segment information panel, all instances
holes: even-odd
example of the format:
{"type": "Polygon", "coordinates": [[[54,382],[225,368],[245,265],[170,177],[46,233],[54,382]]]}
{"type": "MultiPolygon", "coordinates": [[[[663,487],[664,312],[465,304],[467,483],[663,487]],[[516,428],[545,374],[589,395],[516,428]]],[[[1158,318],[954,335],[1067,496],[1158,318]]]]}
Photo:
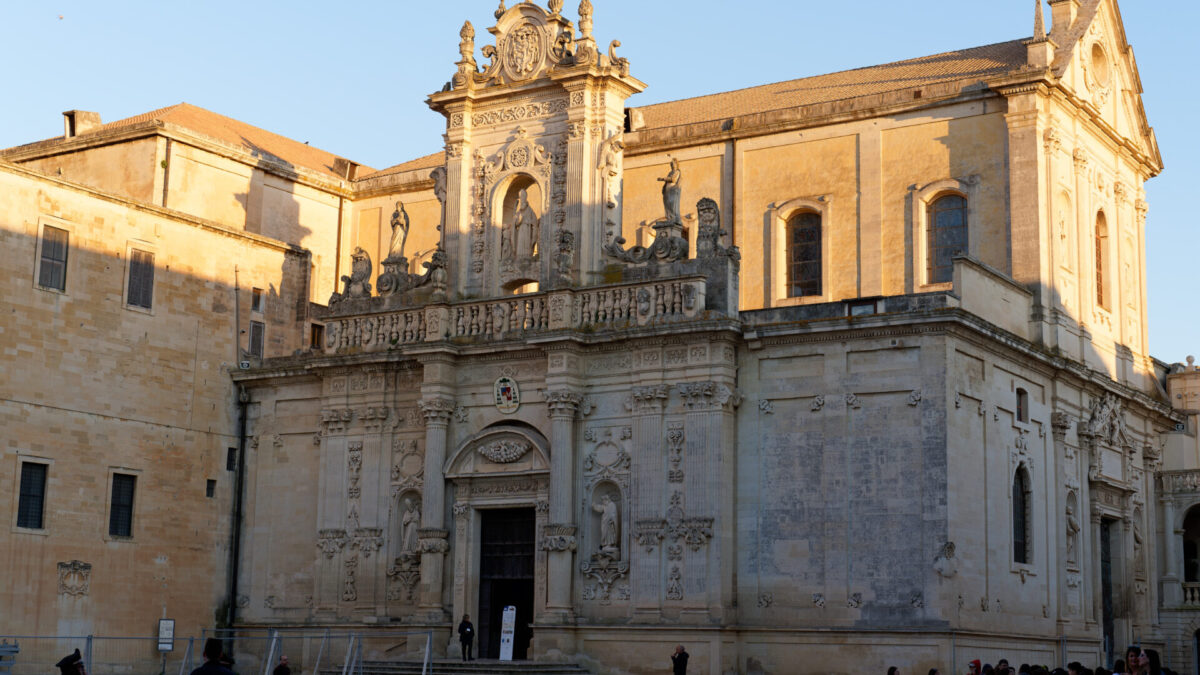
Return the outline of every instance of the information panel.
{"type": "Polygon", "coordinates": [[[502,661],[513,661],[513,652],[516,617],[516,607],[510,605],[505,607],[503,613],[500,643],[500,654],[499,659],[502,661]]]}

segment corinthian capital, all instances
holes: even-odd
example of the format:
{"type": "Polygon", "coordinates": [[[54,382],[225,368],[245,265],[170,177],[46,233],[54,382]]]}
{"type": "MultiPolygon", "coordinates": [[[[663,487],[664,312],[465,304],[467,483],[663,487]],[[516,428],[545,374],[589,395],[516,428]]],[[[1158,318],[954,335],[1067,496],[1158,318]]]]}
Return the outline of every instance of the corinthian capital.
{"type": "Polygon", "coordinates": [[[455,408],[455,405],[452,399],[440,397],[425,399],[418,402],[418,406],[421,410],[426,420],[426,424],[433,424],[448,425],[449,419],[455,408]]]}
{"type": "Polygon", "coordinates": [[[546,401],[551,417],[560,418],[574,418],[582,402],[582,395],[566,389],[548,391],[546,397],[546,401]]]}

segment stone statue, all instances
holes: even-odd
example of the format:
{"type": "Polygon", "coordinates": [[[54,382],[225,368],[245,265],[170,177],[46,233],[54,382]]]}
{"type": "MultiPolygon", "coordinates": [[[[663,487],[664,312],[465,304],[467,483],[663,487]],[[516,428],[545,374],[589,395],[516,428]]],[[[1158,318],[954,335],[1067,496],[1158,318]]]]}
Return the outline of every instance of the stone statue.
{"type": "Polygon", "coordinates": [[[404,249],[410,226],[410,220],[402,201],[398,201],[390,222],[392,230],[387,260],[400,260],[404,258],[404,249]]]}
{"type": "Polygon", "coordinates": [[[1076,556],[1078,533],[1080,530],[1080,525],[1075,513],[1075,508],[1072,502],[1068,500],[1066,511],[1067,557],[1068,562],[1076,562],[1076,556]]]}
{"type": "Polygon", "coordinates": [[[620,557],[619,529],[618,516],[618,507],[615,499],[609,493],[602,496],[599,504],[593,504],[593,510],[601,516],[600,539],[600,554],[616,559],[620,557]]]}
{"type": "Polygon", "coordinates": [[[405,554],[413,554],[418,552],[418,530],[420,526],[421,516],[420,508],[415,504],[411,498],[405,498],[404,503],[405,510],[402,517],[400,553],[405,554]]]}
{"type": "Polygon", "coordinates": [[[623,139],[621,133],[616,133],[602,144],[600,167],[604,184],[604,198],[607,208],[616,209],[616,196],[618,189],[619,177],[621,173],[621,161],[624,148],[623,139]]]}
{"type": "Polygon", "coordinates": [[[370,282],[372,270],[372,265],[369,255],[362,247],[356,247],[351,255],[351,275],[340,277],[344,284],[344,290],[340,297],[370,297],[372,287],[370,282]]]}
{"type": "Polygon", "coordinates": [[[526,190],[521,190],[518,194],[518,200],[514,219],[513,230],[515,234],[515,255],[520,258],[533,257],[537,254],[537,246],[540,233],[540,225],[539,218],[529,204],[526,190]]]}
{"type": "Polygon", "coordinates": [[[682,223],[680,211],[681,189],[680,185],[681,173],[677,159],[672,158],[670,164],[670,170],[667,176],[657,180],[664,183],[662,193],[666,220],[667,224],[682,223]]]}

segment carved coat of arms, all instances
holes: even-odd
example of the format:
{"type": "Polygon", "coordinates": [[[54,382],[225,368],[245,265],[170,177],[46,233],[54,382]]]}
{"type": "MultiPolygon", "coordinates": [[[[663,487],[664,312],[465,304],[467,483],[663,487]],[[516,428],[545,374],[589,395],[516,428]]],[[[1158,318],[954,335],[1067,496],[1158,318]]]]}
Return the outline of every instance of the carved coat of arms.
{"type": "Polygon", "coordinates": [[[542,59],[542,37],[538,28],[527,22],[517,26],[508,34],[504,47],[504,64],[510,76],[514,79],[524,79],[528,77],[536,70],[542,59]]]}
{"type": "Polygon", "coordinates": [[[502,376],[495,381],[494,388],[494,394],[495,404],[500,413],[509,414],[516,412],[520,405],[520,392],[517,382],[513,379],[506,376],[502,376]]]}

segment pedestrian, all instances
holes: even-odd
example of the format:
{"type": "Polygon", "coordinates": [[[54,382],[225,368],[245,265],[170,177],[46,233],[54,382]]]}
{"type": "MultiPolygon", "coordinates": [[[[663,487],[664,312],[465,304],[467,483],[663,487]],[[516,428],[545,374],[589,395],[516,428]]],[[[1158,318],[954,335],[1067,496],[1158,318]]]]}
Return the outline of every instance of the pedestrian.
{"type": "Polygon", "coordinates": [[[272,675],[291,675],[291,671],[288,662],[288,657],[285,655],[281,655],[279,659],[279,663],[272,672],[272,675]]]}
{"type": "Polygon", "coordinates": [[[686,675],[687,665],[689,659],[689,655],[682,645],[677,645],[674,652],[670,657],[672,662],[673,670],[673,675],[686,675]]]}
{"type": "Polygon", "coordinates": [[[221,660],[223,655],[223,646],[221,640],[214,638],[208,638],[205,643],[202,654],[205,662],[199,667],[191,671],[191,675],[233,675],[230,669],[221,664],[221,660]]]}
{"type": "Polygon", "coordinates": [[[462,620],[457,629],[462,649],[462,661],[474,660],[472,652],[473,641],[475,634],[475,630],[469,618],[469,615],[464,614],[462,620]]]}
{"type": "Polygon", "coordinates": [[[928,675],[940,675],[940,671],[936,668],[932,668],[928,671],[928,675]]]}
{"type": "Polygon", "coordinates": [[[976,659],[969,662],[968,665],[968,673],[971,675],[981,675],[981,666],[982,664],[980,660],[976,659]]]}
{"type": "Polygon", "coordinates": [[[80,651],[77,647],[73,653],[65,657],[55,664],[55,667],[59,668],[61,675],[85,675],[85,669],[80,651]]]}
{"type": "Polygon", "coordinates": [[[1140,662],[1145,664],[1144,672],[1148,675],[1162,675],[1162,670],[1161,659],[1157,651],[1153,649],[1143,649],[1140,662]]]}
{"type": "Polygon", "coordinates": [[[887,671],[887,675],[900,675],[899,667],[894,666],[890,666],[887,671]]]}

